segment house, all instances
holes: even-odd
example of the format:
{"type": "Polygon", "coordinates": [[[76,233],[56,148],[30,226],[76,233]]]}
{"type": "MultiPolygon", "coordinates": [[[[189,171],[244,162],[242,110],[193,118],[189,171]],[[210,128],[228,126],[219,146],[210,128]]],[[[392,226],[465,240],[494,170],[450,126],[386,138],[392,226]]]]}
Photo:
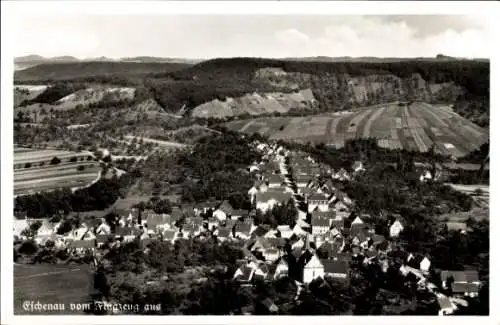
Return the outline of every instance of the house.
{"type": "Polygon", "coordinates": [[[164,214],[148,213],[146,219],[146,224],[147,232],[151,234],[153,234],[157,232],[160,232],[166,229],[170,228],[170,220],[171,220],[169,215],[164,214]]]}
{"type": "Polygon", "coordinates": [[[458,308],[451,300],[450,298],[444,295],[440,294],[438,294],[437,299],[440,309],[438,313],[439,316],[450,315],[458,308]]]}
{"type": "Polygon", "coordinates": [[[360,231],[352,235],[352,242],[351,240],[352,245],[357,246],[359,246],[364,249],[368,248],[368,245],[370,238],[366,232],[364,231],[360,231]]]}
{"type": "Polygon", "coordinates": [[[450,231],[457,231],[463,234],[465,234],[471,230],[472,229],[465,224],[466,223],[460,222],[447,222],[446,225],[447,230],[450,231]]]}
{"type": "Polygon", "coordinates": [[[96,236],[99,235],[107,235],[111,233],[111,228],[107,223],[105,220],[102,220],[100,224],[97,227],[95,231],[96,236]]]}
{"type": "Polygon", "coordinates": [[[357,215],[353,221],[352,221],[351,225],[351,229],[358,227],[360,227],[360,225],[363,225],[362,227],[364,227],[364,224],[363,220],[358,216],[357,215]]]}
{"type": "Polygon", "coordinates": [[[203,232],[203,228],[202,225],[198,225],[194,224],[190,223],[192,224],[186,224],[183,226],[182,227],[182,234],[183,238],[192,238],[198,236],[203,232]]]}
{"type": "Polygon", "coordinates": [[[322,235],[328,232],[330,227],[330,221],[328,218],[318,215],[313,214],[311,218],[312,234],[315,235],[322,235]]]}
{"type": "Polygon", "coordinates": [[[270,273],[268,265],[265,262],[255,263],[252,262],[248,264],[248,266],[253,267],[254,271],[253,280],[258,280],[265,281],[269,279],[269,273],[270,273]]]}
{"type": "Polygon", "coordinates": [[[277,188],[282,187],[283,183],[284,185],[285,180],[282,174],[272,174],[267,177],[268,188],[277,188]]]}
{"type": "Polygon", "coordinates": [[[475,297],[478,295],[481,283],[479,279],[478,272],[474,270],[462,271],[453,271],[443,270],[440,275],[443,289],[447,289],[450,284],[451,288],[454,295],[462,295],[471,297],[475,297]]]}
{"type": "Polygon", "coordinates": [[[289,225],[280,225],[277,227],[277,231],[279,232],[281,238],[289,238],[293,235],[293,231],[290,227],[289,225]]]}
{"type": "Polygon", "coordinates": [[[321,211],[326,211],[329,209],[328,198],[325,194],[317,193],[315,193],[307,197],[308,205],[308,212],[312,212],[313,211],[317,208],[321,211]]]}
{"type": "Polygon", "coordinates": [[[15,218],[14,221],[13,229],[13,233],[14,237],[21,238],[22,238],[21,233],[30,226],[29,219],[25,218],[23,219],[19,219],[15,218]]]}
{"type": "Polygon", "coordinates": [[[321,262],[324,267],[324,274],[325,276],[329,276],[335,278],[346,279],[348,275],[349,267],[349,265],[347,261],[342,259],[336,259],[338,260],[331,259],[327,259],[329,260],[321,260],[321,262]]]}
{"type": "Polygon", "coordinates": [[[217,218],[213,217],[212,217],[208,219],[206,223],[207,223],[207,227],[209,231],[213,231],[215,229],[219,226],[219,220],[217,218]]]}
{"type": "Polygon", "coordinates": [[[217,236],[218,241],[223,242],[228,240],[231,236],[231,229],[227,228],[220,228],[216,230],[214,234],[217,236]]]}
{"type": "Polygon", "coordinates": [[[250,212],[248,210],[236,209],[234,210],[233,210],[231,215],[231,219],[236,220],[244,219],[248,218],[250,212]]]}
{"type": "Polygon", "coordinates": [[[431,172],[428,170],[424,170],[420,176],[419,179],[422,183],[423,182],[428,181],[433,179],[431,172]]]}
{"type": "Polygon", "coordinates": [[[226,200],[221,203],[221,205],[213,212],[213,216],[217,218],[220,221],[225,220],[230,217],[233,211],[233,209],[230,203],[226,200]]]}
{"type": "Polygon", "coordinates": [[[265,238],[276,238],[278,234],[276,230],[272,229],[268,230],[263,236],[265,238]]]}
{"type": "Polygon", "coordinates": [[[348,172],[345,169],[341,168],[340,170],[333,175],[333,178],[340,181],[345,181],[350,180],[350,176],[348,172]]]}
{"type": "Polygon", "coordinates": [[[416,254],[416,256],[410,253],[407,259],[407,262],[409,266],[420,269],[421,272],[427,273],[429,270],[431,265],[431,261],[425,256],[420,255],[416,254]]]}
{"type": "Polygon", "coordinates": [[[353,165],[352,166],[353,172],[356,173],[360,172],[365,170],[361,161],[355,161],[353,165]]]}
{"type": "Polygon", "coordinates": [[[285,204],[292,198],[292,194],[288,192],[280,191],[268,191],[266,192],[260,192],[256,194],[256,208],[264,213],[278,204],[285,204]]]}
{"type": "Polygon", "coordinates": [[[336,213],[336,217],[339,219],[346,218],[350,215],[350,209],[346,203],[342,200],[338,200],[334,205],[334,209],[336,213]]]}
{"type": "Polygon", "coordinates": [[[396,218],[392,224],[390,225],[389,230],[390,237],[395,238],[393,237],[398,237],[402,230],[404,230],[403,221],[401,217],[396,217],[396,218]]]}
{"type": "Polygon", "coordinates": [[[363,263],[365,264],[369,264],[373,262],[374,260],[378,255],[376,251],[371,249],[370,250],[366,250],[364,253],[365,259],[364,257],[363,263]]]}
{"type": "Polygon", "coordinates": [[[255,271],[254,268],[244,265],[237,269],[233,277],[233,279],[239,282],[249,282],[251,281],[255,271]]]}
{"type": "Polygon", "coordinates": [[[200,216],[199,215],[208,213],[210,211],[215,211],[215,210],[219,204],[218,202],[214,200],[211,200],[206,202],[197,204],[193,209],[196,215],[200,216]]]}
{"type": "Polygon", "coordinates": [[[122,240],[126,242],[130,242],[132,241],[140,234],[137,230],[137,229],[130,227],[126,226],[128,227],[118,227],[115,231],[115,238],[118,239],[124,239],[122,240]]]}
{"type": "Polygon", "coordinates": [[[314,254],[305,265],[303,271],[303,275],[302,282],[305,283],[309,283],[313,281],[314,279],[319,278],[323,278],[325,273],[324,267],[319,258],[314,254]]]}
{"type": "Polygon", "coordinates": [[[265,236],[271,229],[271,227],[267,225],[259,225],[252,229],[251,233],[251,237],[253,238],[257,238],[265,236]]]}
{"type": "Polygon", "coordinates": [[[266,261],[274,262],[280,258],[280,250],[276,248],[271,247],[264,249],[262,252],[262,254],[266,261]]]}
{"type": "Polygon", "coordinates": [[[276,280],[280,278],[284,277],[288,275],[289,267],[288,263],[285,258],[280,258],[275,265],[276,265],[273,276],[273,279],[276,280]]]}
{"type": "Polygon", "coordinates": [[[99,249],[100,248],[113,240],[113,236],[109,234],[100,234],[96,235],[96,245],[99,249]]]}
{"type": "Polygon", "coordinates": [[[237,223],[234,227],[234,237],[240,239],[246,240],[250,238],[251,234],[251,232],[252,224],[247,222],[239,222],[241,223],[237,223]]]}
{"type": "Polygon", "coordinates": [[[321,253],[324,258],[329,259],[337,259],[341,257],[340,255],[343,250],[345,246],[345,240],[342,238],[338,238],[337,240],[330,242],[324,242],[318,249],[321,253]]]}
{"type": "Polygon", "coordinates": [[[64,237],[67,239],[78,240],[90,240],[95,239],[95,236],[93,232],[89,229],[85,223],[82,223],[78,228],[73,230],[68,234],[64,237]]]}
{"type": "Polygon", "coordinates": [[[92,251],[96,248],[96,243],[95,239],[93,240],[77,240],[71,241],[68,245],[68,249],[72,251],[74,251],[78,253],[82,253],[86,251],[92,251]]]}
{"type": "Polygon", "coordinates": [[[259,172],[260,170],[260,168],[256,165],[251,165],[249,168],[249,172],[251,173],[255,172],[259,172]]]}
{"type": "Polygon", "coordinates": [[[176,241],[179,236],[178,235],[178,231],[177,231],[173,229],[166,229],[162,234],[163,240],[166,241],[173,243],[176,241]]]}
{"type": "Polygon", "coordinates": [[[330,220],[330,228],[332,229],[336,229],[340,232],[345,228],[345,224],[343,219],[337,219],[337,218],[333,220],[330,220]]]}
{"type": "Polygon", "coordinates": [[[44,244],[51,236],[55,234],[54,224],[49,222],[48,220],[44,220],[41,225],[37,231],[35,236],[34,238],[36,243],[40,245],[40,244],[44,244]]]}
{"type": "Polygon", "coordinates": [[[308,186],[313,179],[314,178],[310,175],[304,174],[300,174],[295,176],[295,182],[298,188],[304,188],[308,186]]]}
{"type": "Polygon", "coordinates": [[[292,250],[297,249],[301,249],[304,247],[305,243],[303,239],[298,237],[292,237],[290,240],[290,245],[292,250]]]}

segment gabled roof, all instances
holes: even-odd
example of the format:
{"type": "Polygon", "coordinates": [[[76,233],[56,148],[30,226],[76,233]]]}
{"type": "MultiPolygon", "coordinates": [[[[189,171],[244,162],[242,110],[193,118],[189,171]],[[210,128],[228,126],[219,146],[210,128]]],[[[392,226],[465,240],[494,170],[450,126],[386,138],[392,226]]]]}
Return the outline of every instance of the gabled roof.
{"type": "Polygon", "coordinates": [[[349,265],[347,261],[338,259],[340,260],[321,260],[321,262],[324,266],[324,271],[325,273],[334,274],[347,274],[349,269],[349,265]]]}
{"type": "Polygon", "coordinates": [[[269,244],[270,246],[274,248],[278,248],[283,247],[286,243],[286,239],[284,238],[267,238],[265,239],[269,244]]]}
{"type": "Polygon", "coordinates": [[[226,200],[225,199],[217,209],[223,212],[227,215],[231,215],[233,209],[230,203],[226,200]]]}
{"type": "Polygon", "coordinates": [[[311,219],[311,223],[312,227],[329,227],[330,225],[330,220],[324,217],[320,217],[318,216],[314,217],[314,215],[311,219]]]}
{"type": "Polygon", "coordinates": [[[446,281],[449,277],[453,277],[455,283],[456,282],[474,282],[479,281],[479,277],[478,272],[473,270],[467,271],[455,271],[443,270],[440,275],[441,279],[441,281],[446,281]]]}
{"type": "Polygon", "coordinates": [[[246,210],[238,209],[234,209],[231,214],[234,217],[247,217],[249,215],[250,211],[246,210]]]}
{"type": "Polygon", "coordinates": [[[164,231],[163,234],[164,239],[169,240],[170,240],[174,239],[176,235],[176,231],[171,229],[168,229],[164,231]]]}
{"type": "Polygon", "coordinates": [[[299,174],[294,176],[295,180],[298,183],[307,183],[313,180],[313,176],[306,174],[299,174]]]}
{"type": "Polygon", "coordinates": [[[463,283],[453,282],[451,285],[452,292],[455,293],[478,293],[480,288],[479,284],[471,283],[463,283]]]}
{"type": "Polygon", "coordinates": [[[235,233],[240,233],[250,235],[251,228],[251,224],[242,222],[240,222],[235,224],[234,229],[235,233]]]}
{"type": "Polygon", "coordinates": [[[469,230],[469,228],[465,223],[461,222],[447,222],[446,225],[447,229],[451,231],[460,231],[465,230],[465,231],[469,230]]]}
{"type": "Polygon", "coordinates": [[[182,218],[183,214],[182,210],[178,207],[173,207],[171,211],[170,215],[172,219],[172,221],[176,222],[182,218]]]}
{"type": "Polygon", "coordinates": [[[226,228],[219,228],[218,231],[217,236],[223,238],[227,238],[229,237],[231,232],[230,229],[226,228]]]}
{"type": "Polygon", "coordinates": [[[247,266],[244,266],[239,269],[243,274],[238,275],[236,278],[236,280],[243,281],[250,281],[252,277],[253,273],[253,269],[247,266]]]}
{"type": "Polygon", "coordinates": [[[105,235],[97,234],[95,240],[96,238],[97,243],[105,243],[109,241],[111,238],[112,240],[112,236],[111,236],[107,234],[103,234],[105,235]]]}
{"type": "Polygon", "coordinates": [[[341,231],[343,228],[344,230],[344,220],[330,220],[330,224],[331,228],[336,228],[341,231]]]}
{"type": "Polygon", "coordinates": [[[382,235],[376,234],[371,237],[373,241],[374,244],[383,243],[381,242],[385,241],[385,237],[382,235]]]}
{"type": "Polygon", "coordinates": [[[334,219],[335,219],[336,214],[335,211],[321,211],[317,209],[313,211],[312,212],[311,214],[312,218],[319,218],[317,217],[326,218],[327,220],[334,219]]]}
{"type": "Polygon", "coordinates": [[[290,192],[276,191],[269,190],[265,192],[258,192],[256,195],[256,201],[259,202],[268,202],[272,200],[274,200],[278,202],[284,203],[291,199],[292,198],[292,194],[290,192]]]}
{"type": "Polygon", "coordinates": [[[267,179],[270,185],[271,184],[282,184],[284,182],[284,178],[283,175],[279,174],[272,174],[268,176],[267,179]]]}
{"type": "Polygon", "coordinates": [[[87,249],[94,248],[96,245],[96,240],[73,240],[75,241],[71,241],[68,245],[69,247],[67,248],[83,249],[87,249]]]}
{"type": "Polygon", "coordinates": [[[165,224],[170,220],[170,216],[165,214],[160,214],[152,213],[147,215],[147,220],[146,218],[148,228],[151,229],[155,229],[157,226],[165,224]]]}
{"type": "Polygon", "coordinates": [[[315,192],[317,193],[314,193],[307,198],[309,202],[310,201],[324,201],[328,199],[326,195],[319,193],[315,192]]]}

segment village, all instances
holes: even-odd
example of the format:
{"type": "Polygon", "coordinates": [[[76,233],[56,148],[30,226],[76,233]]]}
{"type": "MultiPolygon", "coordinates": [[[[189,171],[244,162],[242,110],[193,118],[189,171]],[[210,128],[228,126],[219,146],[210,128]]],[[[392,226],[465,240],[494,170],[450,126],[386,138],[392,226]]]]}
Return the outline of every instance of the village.
{"type": "MultiPolygon", "coordinates": [[[[275,143],[260,143],[256,141],[253,145],[262,153],[262,161],[251,164],[247,171],[255,176],[255,184],[249,184],[248,194],[254,210],[235,210],[227,200],[221,202],[214,199],[194,206],[187,217],[180,207],[174,207],[169,215],[134,209],[120,213],[118,227],[111,227],[104,218],[84,221],[77,227],[62,234],[58,230],[61,224],[43,220],[35,234],[26,231],[35,220],[14,219],[14,242],[32,237],[39,246],[51,245],[77,256],[91,253],[95,256],[101,255],[103,247],[117,245],[138,240],[145,246],[150,242],[156,240],[175,242],[183,238],[202,238],[216,237],[218,242],[232,241],[241,243],[244,257],[232,278],[241,285],[251,285],[255,280],[272,281],[287,276],[295,280],[299,290],[313,281],[329,277],[348,282],[352,263],[376,266],[385,273],[390,265],[397,268],[401,277],[418,285],[419,290],[428,290],[435,295],[440,307],[439,315],[448,315],[467,303],[462,297],[477,297],[481,285],[477,271],[440,270],[441,283],[434,284],[428,278],[432,265],[431,259],[416,252],[407,252],[395,258],[392,250],[405,226],[404,218],[397,215],[387,217],[388,222],[384,231],[376,231],[369,215],[355,213],[355,202],[334,187],[334,180],[348,181],[354,177],[362,177],[364,169],[363,162],[355,161],[350,172],[344,169],[336,171],[315,161],[308,155],[288,150],[275,143]],[[296,216],[292,223],[273,225],[255,223],[256,214],[265,214],[277,206],[282,206],[293,204],[296,216]],[[331,178],[321,182],[318,176],[326,174],[331,178]],[[452,296],[447,296],[443,292],[451,287],[452,296]]],[[[466,234],[467,230],[464,224],[449,223],[448,227],[466,234]]],[[[430,177],[428,170],[423,170],[420,180],[424,181],[430,177]]],[[[270,300],[267,304],[270,311],[275,310],[270,300]]]]}

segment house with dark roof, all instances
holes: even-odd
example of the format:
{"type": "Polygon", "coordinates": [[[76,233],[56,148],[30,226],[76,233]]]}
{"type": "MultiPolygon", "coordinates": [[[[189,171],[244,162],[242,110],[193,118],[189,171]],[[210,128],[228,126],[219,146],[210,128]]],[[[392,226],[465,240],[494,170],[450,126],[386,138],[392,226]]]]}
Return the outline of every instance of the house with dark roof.
{"type": "Polygon", "coordinates": [[[235,209],[232,211],[231,218],[232,219],[237,220],[241,219],[245,219],[249,217],[249,215],[250,211],[246,210],[239,209],[235,209]]]}
{"type": "Polygon", "coordinates": [[[146,225],[148,232],[148,233],[153,234],[153,233],[160,232],[165,229],[170,228],[171,219],[169,215],[165,214],[150,213],[146,215],[146,225]]]}
{"type": "Polygon", "coordinates": [[[409,266],[418,269],[426,274],[429,270],[431,265],[431,260],[430,262],[429,258],[424,255],[420,254],[414,254],[410,253],[408,256],[407,261],[406,261],[409,266]]]}
{"type": "Polygon", "coordinates": [[[291,227],[288,225],[280,225],[277,227],[277,231],[279,232],[281,238],[289,238],[293,235],[293,231],[291,227]]]}
{"type": "Polygon", "coordinates": [[[212,212],[216,210],[216,209],[219,205],[219,202],[214,200],[210,200],[212,201],[207,201],[205,202],[196,204],[193,210],[197,216],[198,215],[205,214],[211,210],[212,212]]]}
{"type": "Polygon", "coordinates": [[[452,283],[451,284],[451,289],[454,297],[458,296],[458,297],[462,296],[469,297],[475,297],[479,296],[480,284],[474,283],[460,283],[454,282],[452,283]]]}
{"type": "Polygon", "coordinates": [[[324,267],[324,274],[325,276],[329,276],[334,278],[345,279],[348,277],[349,266],[348,262],[342,259],[332,260],[333,259],[329,259],[327,260],[321,260],[321,262],[324,267]]]}
{"type": "Polygon", "coordinates": [[[320,215],[314,214],[313,214],[311,218],[312,234],[315,235],[323,235],[329,231],[330,227],[330,220],[326,217],[320,215]]]}
{"type": "Polygon", "coordinates": [[[272,174],[267,177],[268,188],[275,188],[282,187],[284,184],[285,180],[282,174],[272,174]]]}
{"type": "Polygon", "coordinates": [[[465,223],[461,222],[447,222],[446,225],[447,230],[450,231],[457,231],[463,234],[465,234],[470,231],[471,231],[471,228],[466,225],[465,223]]]}
{"type": "Polygon", "coordinates": [[[231,238],[231,229],[230,229],[226,227],[223,228],[218,228],[215,232],[214,234],[217,236],[218,241],[223,242],[231,238]]]}
{"type": "Polygon", "coordinates": [[[307,195],[308,210],[309,214],[317,208],[321,211],[328,211],[329,207],[328,198],[325,194],[321,193],[313,193],[312,195],[308,196],[307,195]]]}
{"type": "Polygon", "coordinates": [[[297,174],[299,175],[295,175],[295,182],[298,188],[304,188],[308,186],[312,181],[314,179],[313,176],[312,176],[308,174],[297,174]]]}
{"type": "Polygon", "coordinates": [[[75,251],[75,252],[80,253],[87,251],[92,251],[96,248],[97,244],[95,239],[93,240],[78,240],[70,241],[68,245],[68,249],[75,251]]]}
{"type": "Polygon", "coordinates": [[[309,258],[306,258],[305,262],[306,262],[303,269],[303,273],[302,282],[305,283],[309,283],[313,281],[314,279],[319,278],[323,278],[325,273],[325,269],[323,264],[317,256],[318,255],[314,254],[309,258]]]}
{"type": "Polygon", "coordinates": [[[250,238],[251,234],[251,232],[252,224],[247,222],[238,222],[240,223],[236,223],[233,229],[234,229],[234,237],[240,239],[246,240],[250,238]]]}

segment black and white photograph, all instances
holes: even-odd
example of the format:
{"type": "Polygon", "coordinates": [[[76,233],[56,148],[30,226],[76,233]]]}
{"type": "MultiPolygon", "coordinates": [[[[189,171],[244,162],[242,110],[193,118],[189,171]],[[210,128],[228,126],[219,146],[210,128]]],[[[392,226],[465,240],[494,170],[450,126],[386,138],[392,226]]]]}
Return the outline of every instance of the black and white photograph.
{"type": "MultiPolygon", "coordinates": [[[[100,12],[101,1],[87,2],[92,11],[72,10],[71,1],[52,4],[70,8],[39,11],[11,3],[9,54],[2,57],[2,284],[8,276],[12,287],[6,296],[2,285],[2,305],[9,300],[10,316],[279,316],[487,316],[495,312],[490,304],[490,132],[490,64],[498,39],[487,11],[423,14],[409,11],[337,12],[335,4],[315,14],[293,9],[279,13],[261,11],[253,13],[178,12],[133,10],[125,14],[122,8],[140,8],[138,3],[100,12]]],[[[155,3],[144,1],[141,6],[154,8],[155,3]]],[[[107,5],[121,7],[121,0],[107,5]]]]}

